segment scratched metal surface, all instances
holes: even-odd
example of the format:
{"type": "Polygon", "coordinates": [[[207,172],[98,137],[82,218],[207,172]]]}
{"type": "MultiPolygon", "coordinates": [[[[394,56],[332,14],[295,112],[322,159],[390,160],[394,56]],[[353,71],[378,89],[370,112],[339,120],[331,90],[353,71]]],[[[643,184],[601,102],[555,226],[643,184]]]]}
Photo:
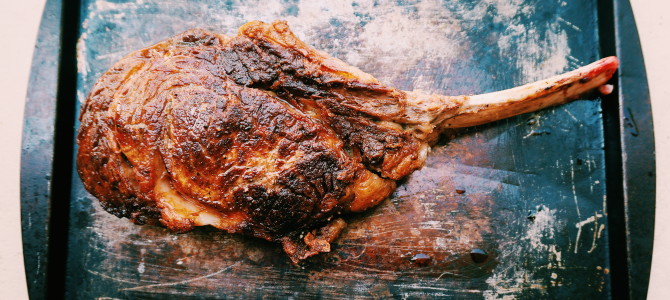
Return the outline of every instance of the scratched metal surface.
{"type": "MultiPolygon", "coordinates": [[[[507,297],[526,299],[569,297],[609,298],[610,287],[602,121],[600,99],[593,99],[477,127],[448,133],[429,155],[427,165],[403,182],[391,198],[368,212],[347,217],[348,227],[334,245],[332,253],[317,256],[298,267],[290,264],[278,245],[251,238],[229,235],[206,227],[178,235],[158,227],[134,225],[105,213],[74,174],[71,204],[66,299],[127,298],[134,299],[264,297],[355,297],[366,298],[393,297],[432,298],[438,296],[493,299],[507,297]],[[483,262],[474,262],[469,253],[478,248],[490,254],[483,262]],[[420,265],[410,259],[419,253],[430,256],[429,262],[420,265]]],[[[503,89],[563,72],[599,58],[595,1],[395,1],[391,2],[351,1],[330,4],[307,1],[140,1],[134,4],[121,1],[82,0],[81,35],[78,45],[79,105],[98,76],[127,53],[196,26],[232,35],[244,21],[287,19],[294,32],[306,42],[372,74],[384,82],[406,90],[421,89],[444,94],[480,93],[503,89]]]]}

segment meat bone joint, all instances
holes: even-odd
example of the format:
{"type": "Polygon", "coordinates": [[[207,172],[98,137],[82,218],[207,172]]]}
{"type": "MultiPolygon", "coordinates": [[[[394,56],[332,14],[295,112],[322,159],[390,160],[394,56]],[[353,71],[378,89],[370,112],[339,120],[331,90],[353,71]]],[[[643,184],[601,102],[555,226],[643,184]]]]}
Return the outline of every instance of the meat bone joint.
{"type": "Polygon", "coordinates": [[[186,232],[197,226],[209,225],[228,232],[243,234],[281,243],[294,263],[318,253],[330,251],[331,245],[346,225],[341,214],[365,211],[390,196],[396,188],[396,182],[424,165],[430,146],[444,129],[474,126],[568,102],[594,89],[609,93],[612,86],[605,85],[619,66],[617,58],[609,57],[568,73],[508,90],[480,95],[446,96],[401,90],[382,84],[371,75],[306,45],[291,32],[285,21],[270,24],[254,21],[242,26],[234,37],[193,29],[128,55],[114,65],[98,79],[81,111],[78,138],[77,169],[86,189],[98,199],[105,210],[119,217],[129,218],[133,223],[162,225],[176,232],[186,232]]]}

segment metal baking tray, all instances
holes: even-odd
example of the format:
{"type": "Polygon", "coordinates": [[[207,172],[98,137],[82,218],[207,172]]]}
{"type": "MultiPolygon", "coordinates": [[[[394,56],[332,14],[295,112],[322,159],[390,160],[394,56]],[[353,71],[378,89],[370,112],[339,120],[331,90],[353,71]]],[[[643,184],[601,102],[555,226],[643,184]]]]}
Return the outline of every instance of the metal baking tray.
{"type": "Polygon", "coordinates": [[[110,0],[48,1],[46,5],[35,50],[25,113],[21,178],[22,221],[25,265],[31,298],[101,299],[336,298],[543,298],[642,299],[646,296],[653,243],[655,181],[653,128],[644,65],[629,1],[349,1],[333,3],[310,1],[124,1],[110,0]],[[240,24],[255,19],[266,21],[285,18],[300,37],[312,46],[344,60],[403,90],[421,89],[444,94],[469,94],[500,90],[560,73],[609,55],[617,55],[621,61],[613,95],[581,101],[477,127],[447,133],[432,150],[426,166],[402,182],[394,195],[374,210],[347,217],[348,227],[330,252],[310,259],[298,266],[292,265],[277,245],[260,240],[231,235],[205,227],[180,235],[155,226],[139,226],[105,213],[83,187],[73,167],[78,110],[96,78],[125,54],[196,26],[232,35],[240,24]],[[430,257],[420,263],[411,259],[417,255],[430,257]],[[487,253],[473,259],[472,251],[487,253]]]}

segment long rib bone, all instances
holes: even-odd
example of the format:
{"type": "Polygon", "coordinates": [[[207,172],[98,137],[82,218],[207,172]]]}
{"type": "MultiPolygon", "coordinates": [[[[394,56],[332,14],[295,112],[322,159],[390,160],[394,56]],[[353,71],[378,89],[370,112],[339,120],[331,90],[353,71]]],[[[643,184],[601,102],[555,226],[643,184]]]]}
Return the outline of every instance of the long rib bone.
{"type": "MultiPolygon", "coordinates": [[[[619,63],[617,57],[607,57],[593,63],[570,72],[555,76],[548,79],[501,91],[471,96],[462,96],[452,97],[464,101],[456,111],[456,114],[445,119],[440,125],[444,128],[456,128],[474,126],[542,109],[548,107],[563,104],[575,99],[585,93],[605,85],[615,72],[619,63]]],[[[607,89],[600,89],[604,93],[608,93],[607,89]]]]}

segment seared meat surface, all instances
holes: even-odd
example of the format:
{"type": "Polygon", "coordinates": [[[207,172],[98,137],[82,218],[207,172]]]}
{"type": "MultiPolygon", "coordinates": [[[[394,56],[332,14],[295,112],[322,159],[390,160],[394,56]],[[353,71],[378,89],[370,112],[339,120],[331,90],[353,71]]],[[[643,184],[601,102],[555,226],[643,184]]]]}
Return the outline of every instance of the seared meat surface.
{"type": "Polygon", "coordinates": [[[239,233],[281,243],[294,263],[316,253],[330,251],[330,244],[346,225],[339,214],[363,211],[378,204],[394,191],[397,181],[423,166],[430,144],[443,128],[472,126],[566,102],[607,82],[617,68],[617,58],[607,58],[581,69],[544,81],[505,91],[485,95],[451,97],[403,91],[382,84],[369,74],[307,46],[292,34],[284,21],[268,24],[256,21],[242,25],[237,36],[230,37],[201,30],[191,30],[147,48],[130,53],[99,78],[82,109],[78,142],[77,169],[86,189],[99,199],[104,209],[119,217],[126,217],[137,224],[161,224],[174,231],[185,232],[197,226],[209,225],[233,233],[239,233]]]}

